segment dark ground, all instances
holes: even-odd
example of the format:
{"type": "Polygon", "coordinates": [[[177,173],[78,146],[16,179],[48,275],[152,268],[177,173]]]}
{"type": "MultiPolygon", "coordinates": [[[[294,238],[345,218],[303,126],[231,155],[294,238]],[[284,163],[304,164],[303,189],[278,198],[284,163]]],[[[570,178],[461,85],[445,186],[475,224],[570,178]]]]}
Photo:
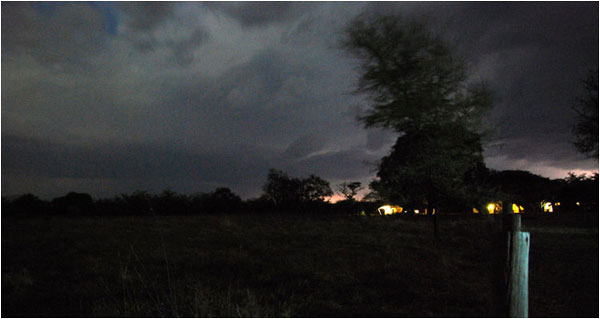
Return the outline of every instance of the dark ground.
{"type": "MultiPolygon", "coordinates": [[[[161,216],[160,217],[2,218],[2,317],[134,316],[319,317],[484,317],[493,315],[493,225],[487,217],[440,217],[440,240],[433,240],[431,223],[425,218],[401,216],[371,217],[314,217],[270,215],[161,216]]],[[[567,216],[523,218],[523,230],[531,232],[529,309],[531,317],[598,317],[598,221],[583,221],[567,216]]]]}

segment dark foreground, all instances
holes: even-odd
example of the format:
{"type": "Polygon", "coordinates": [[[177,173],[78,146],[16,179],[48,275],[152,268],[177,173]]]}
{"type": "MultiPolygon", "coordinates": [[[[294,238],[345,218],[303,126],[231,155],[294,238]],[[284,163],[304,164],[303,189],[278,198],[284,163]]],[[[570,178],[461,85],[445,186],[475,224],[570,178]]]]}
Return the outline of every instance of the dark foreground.
{"type": "MultiPolygon", "coordinates": [[[[347,317],[478,317],[493,316],[494,243],[491,235],[494,228],[488,218],[440,218],[440,239],[433,240],[431,223],[425,218],[365,217],[328,217],[219,215],[175,217],[53,218],[2,219],[2,317],[132,316],[243,317],[269,316],[320,317],[342,316],[347,317]]],[[[555,216],[523,220],[523,229],[531,232],[530,277],[530,317],[598,317],[598,222],[581,223],[555,216]]]]}

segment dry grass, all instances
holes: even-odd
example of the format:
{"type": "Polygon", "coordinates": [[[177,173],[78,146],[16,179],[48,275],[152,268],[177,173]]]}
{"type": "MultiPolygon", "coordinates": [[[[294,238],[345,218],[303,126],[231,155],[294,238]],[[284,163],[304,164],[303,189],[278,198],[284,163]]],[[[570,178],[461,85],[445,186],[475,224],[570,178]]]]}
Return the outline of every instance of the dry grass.
{"type": "MultiPolygon", "coordinates": [[[[2,316],[89,316],[116,317],[135,316],[238,317],[282,317],[379,316],[408,317],[440,316],[479,317],[492,315],[492,227],[487,219],[440,219],[440,240],[434,240],[429,220],[421,218],[314,217],[262,215],[223,215],[219,216],[84,218],[2,220],[2,316]]],[[[597,316],[598,234],[596,226],[583,232],[532,230],[531,285],[531,316],[572,316],[582,314],[597,316]],[[572,291],[573,298],[578,298],[577,307],[557,294],[554,289],[572,291]],[[582,285],[593,290],[583,293],[574,290],[582,285]],[[566,236],[574,236],[569,244],[561,244],[566,236]],[[571,273],[573,260],[577,262],[576,273],[571,273]],[[566,253],[572,260],[560,258],[566,253]]]]}

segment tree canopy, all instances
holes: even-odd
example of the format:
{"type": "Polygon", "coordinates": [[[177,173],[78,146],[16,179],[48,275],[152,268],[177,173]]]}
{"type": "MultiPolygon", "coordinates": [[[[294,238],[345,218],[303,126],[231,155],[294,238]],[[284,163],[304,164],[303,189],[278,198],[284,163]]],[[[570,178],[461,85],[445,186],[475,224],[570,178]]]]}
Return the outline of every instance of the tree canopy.
{"type": "Polygon", "coordinates": [[[593,71],[590,71],[583,82],[585,90],[585,94],[579,98],[577,102],[573,107],[578,115],[578,119],[573,129],[576,139],[574,144],[578,151],[591,158],[598,158],[598,148],[599,138],[598,134],[599,126],[598,81],[598,68],[593,71]]]}
{"type": "Polygon", "coordinates": [[[398,16],[375,16],[361,16],[350,22],[345,31],[342,41],[342,47],[359,61],[359,77],[356,93],[366,94],[370,98],[371,106],[360,118],[366,127],[375,126],[389,128],[402,132],[434,124],[438,125],[457,122],[476,125],[482,115],[492,107],[491,91],[484,82],[468,83],[465,62],[454,56],[450,47],[444,40],[430,32],[425,24],[416,20],[404,20],[398,16]]]}
{"type": "Polygon", "coordinates": [[[359,191],[363,189],[362,184],[361,182],[354,182],[346,183],[348,182],[343,182],[337,186],[337,192],[341,195],[345,197],[345,200],[352,201],[359,191]]]}
{"type": "Polygon", "coordinates": [[[357,18],[348,25],[342,39],[342,47],[359,60],[359,76],[356,93],[369,97],[370,107],[359,118],[366,127],[379,127],[392,129],[400,134],[390,154],[380,161],[377,179],[369,185],[384,198],[394,201],[409,201],[419,205],[438,204],[451,198],[464,199],[479,170],[485,169],[482,156],[481,135],[478,126],[483,115],[493,106],[491,92],[485,82],[469,82],[466,64],[454,55],[449,45],[440,37],[433,34],[425,24],[414,19],[405,20],[398,16],[365,15],[357,18]]]}
{"type": "Polygon", "coordinates": [[[267,176],[267,181],[263,187],[264,194],[263,197],[272,202],[277,206],[284,206],[304,202],[315,202],[324,201],[326,197],[332,196],[333,192],[330,187],[329,182],[315,175],[311,175],[307,178],[303,179],[288,176],[285,172],[272,169],[270,169],[267,176]]]}
{"type": "Polygon", "coordinates": [[[469,186],[476,184],[478,171],[485,169],[479,136],[459,125],[453,126],[446,126],[410,131],[398,138],[389,155],[382,159],[377,174],[377,179],[370,184],[371,188],[388,200],[419,206],[450,204],[454,201],[463,201],[469,198],[469,186]]]}

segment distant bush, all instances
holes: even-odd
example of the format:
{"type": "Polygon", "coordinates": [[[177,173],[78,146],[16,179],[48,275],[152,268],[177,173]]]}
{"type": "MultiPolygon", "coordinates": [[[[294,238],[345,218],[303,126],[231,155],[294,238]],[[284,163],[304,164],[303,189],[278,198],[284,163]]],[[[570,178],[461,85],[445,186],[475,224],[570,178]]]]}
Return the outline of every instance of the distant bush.
{"type": "Polygon", "coordinates": [[[90,215],[95,213],[95,209],[93,199],[89,194],[83,193],[70,192],[66,195],[61,197],[55,198],[51,201],[52,210],[57,213],[63,214],[74,215],[90,215]]]}
{"type": "Polygon", "coordinates": [[[240,197],[229,189],[223,187],[215,189],[213,192],[207,193],[201,193],[192,196],[191,201],[192,210],[195,212],[201,212],[214,214],[215,213],[232,213],[239,212],[243,209],[242,201],[240,197]]]}
{"type": "MultiPolygon", "coordinates": [[[[64,196],[53,199],[50,203],[39,198],[32,194],[24,194],[12,200],[2,197],[2,207],[4,214],[19,215],[45,214],[49,216],[59,214],[74,216],[92,214],[110,216],[135,215],[148,215],[232,214],[301,214],[307,216],[346,215],[367,215],[376,213],[378,207],[384,204],[401,205],[407,211],[422,208],[411,204],[410,200],[395,202],[383,202],[380,196],[367,196],[371,200],[357,201],[352,198],[333,203],[324,200],[332,194],[328,182],[313,175],[305,179],[290,177],[282,171],[270,170],[264,189],[264,194],[260,197],[243,200],[229,188],[221,187],[207,193],[198,193],[191,195],[180,194],[167,189],[158,194],[140,191],[94,201],[89,194],[72,192],[64,196]]],[[[444,212],[471,214],[473,206],[483,212],[489,202],[503,202],[504,212],[512,213],[511,202],[523,206],[526,214],[541,212],[540,201],[556,203],[555,212],[576,212],[592,215],[598,211],[598,175],[589,176],[571,174],[568,178],[560,180],[552,180],[523,171],[491,171],[480,178],[480,188],[467,195],[440,202],[437,211],[444,212]]]]}
{"type": "Polygon", "coordinates": [[[152,196],[150,200],[151,208],[151,213],[155,213],[161,215],[169,215],[186,214],[189,212],[190,202],[188,196],[182,194],[178,194],[172,191],[167,189],[165,190],[159,195],[152,196]]]}
{"type": "Polygon", "coordinates": [[[18,197],[12,201],[3,198],[2,203],[2,208],[5,212],[10,214],[27,215],[31,215],[42,214],[47,212],[49,207],[49,203],[40,199],[36,196],[32,194],[28,193],[18,197]]]}

